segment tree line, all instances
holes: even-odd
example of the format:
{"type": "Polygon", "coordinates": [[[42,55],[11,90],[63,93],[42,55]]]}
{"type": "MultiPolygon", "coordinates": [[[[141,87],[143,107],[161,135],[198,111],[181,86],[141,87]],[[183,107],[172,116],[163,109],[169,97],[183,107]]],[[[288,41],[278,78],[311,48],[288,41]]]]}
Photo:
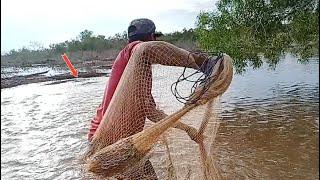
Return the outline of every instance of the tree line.
{"type": "MultiPolygon", "coordinates": [[[[234,64],[238,72],[243,71],[246,67],[251,66],[258,69],[262,64],[264,60],[272,67],[276,66],[285,53],[290,53],[294,55],[301,61],[307,62],[309,58],[318,55],[319,47],[319,0],[314,0],[219,0],[216,4],[216,9],[211,11],[201,12],[197,17],[196,25],[195,29],[184,29],[178,32],[168,33],[158,39],[166,41],[188,50],[200,50],[213,53],[223,52],[229,54],[234,60],[234,64]]],[[[67,52],[73,55],[77,60],[81,61],[101,55],[105,56],[114,57],[118,52],[127,42],[127,36],[126,31],[107,38],[103,35],[93,35],[93,31],[84,30],[74,39],[56,44],[52,44],[47,48],[38,48],[32,49],[24,48],[17,50],[13,50],[1,56],[1,65],[8,63],[15,64],[31,64],[37,62],[47,62],[51,59],[59,59],[61,53],[67,52]],[[89,51],[91,55],[85,55],[89,51]]]]}
{"type": "MultiPolygon", "coordinates": [[[[121,50],[127,43],[128,41],[126,32],[116,34],[113,36],[107,38],[103,35],[94,35],[93,31],[88,30],[84,30],[74,39],[59,43],[54,44],[50,44],[48,48],[43,48],[38,43],[34,43],[28,48],[25,47],[17,50],[12,50],[2,55],[1,56],[1,65],[18,65],[26,66],[31,64],[40,63],[49,63],[58,59],[62,53],[68,53],[75,57],[77,61],[81,61],[86,60],[99,55],[103,53],[110,58],[114,58],[117,52],[121,50]],[[85,56],[86,53],[90,53],[92,56],[85,56]],[[106,53],[103,52],[109,51],[106,53]]],[[[177,45],[188,49],[192,49],[196,48],[196,41],[195,34],[193,29],[182,29],[184,30],[171,33],[167,33],[158,40],[163,40],[177,45]]]]}

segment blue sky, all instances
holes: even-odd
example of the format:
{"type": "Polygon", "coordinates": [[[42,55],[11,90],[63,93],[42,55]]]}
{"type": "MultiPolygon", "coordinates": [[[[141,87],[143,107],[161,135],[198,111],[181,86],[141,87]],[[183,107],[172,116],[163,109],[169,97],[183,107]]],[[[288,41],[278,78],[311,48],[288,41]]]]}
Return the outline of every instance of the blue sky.
{"type": "Polygon", "coordinates": [[[57,43],[76,38],[80,32],[86,29],[93,31],[95,35],[99,35],[112,36],[117,33],[121,33],[126,30],[131,20],[142,17],[152,19],[155,23],[158,31],[165,33],[179,31],[185,28],[195,28],[196,18],[200,11],[206,11],[214,9],[217,0],[129,0],[112,0],[114,1],[104,0],[29,0],[1,0],[1,54],[12,49],[18,49],[24,46],[28,47],[35,42],[45,47],[52,43],[57,43]]]}

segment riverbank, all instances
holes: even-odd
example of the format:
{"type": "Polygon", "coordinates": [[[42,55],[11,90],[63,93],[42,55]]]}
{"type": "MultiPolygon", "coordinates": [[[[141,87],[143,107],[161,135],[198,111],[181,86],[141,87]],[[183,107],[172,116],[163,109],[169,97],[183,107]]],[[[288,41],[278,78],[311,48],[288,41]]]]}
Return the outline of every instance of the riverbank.
{"type": "MultiPolygon", "coordinates": [[[[31,66],[22,67],[22,66],[15,67],[9,66],[1,66],[1,89],[5,88],[9,88],[25,84],[36,83],[40,82],[53,81],[61,81],[56,83],[66,82],[64,80],[70,80],[75,78],[70,74],[68,69],[67,69],[65,64],[51,64],[43,63],[41,64],[35,64],[31,66]],[[30,73],[28,74],[21,75],[13,70],[9,71],[5,71],[2,69],[23,69],[23,73],[25,69],[32,69],[30,73]],[[47,68],[53,68],[58,70],[54,73],[49,73],[49,70],[43,70],[40,72],[36,72],[40,69],[44,69],[47,68]]],[[[108,59],[99,59],[89,60],[82,62],[78,62],[73,64],[78,70],[78,78],[86,78],[95,77],[108,76],[111,68],[115,58],[110,58],[108,59]]]]}

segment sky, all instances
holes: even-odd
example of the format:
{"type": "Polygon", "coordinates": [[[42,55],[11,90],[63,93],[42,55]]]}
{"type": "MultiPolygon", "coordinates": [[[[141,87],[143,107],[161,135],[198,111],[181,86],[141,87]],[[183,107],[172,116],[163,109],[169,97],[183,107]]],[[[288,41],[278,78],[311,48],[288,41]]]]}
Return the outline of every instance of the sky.
{"type": "Polygon", "coordinates": [[[126,31],[130,21],[136,18],[148,18],[154,21],[156,25],[156,30],[165,33],[180,31],[184,28],[195,28],[197,15],[202,11],[208,11],[214,9],[217,0],[126,0],[34,0],[1,0],[1,54],[9,51],[12,49],[19,49],[23,47],[32,47],[31,44],[37,43],[44,47],[48,47],[50,44],[62,42],[76,38],[83,30],[87,29],[93,31],[94,35],[104,35],[107,37],[126,31]]]}

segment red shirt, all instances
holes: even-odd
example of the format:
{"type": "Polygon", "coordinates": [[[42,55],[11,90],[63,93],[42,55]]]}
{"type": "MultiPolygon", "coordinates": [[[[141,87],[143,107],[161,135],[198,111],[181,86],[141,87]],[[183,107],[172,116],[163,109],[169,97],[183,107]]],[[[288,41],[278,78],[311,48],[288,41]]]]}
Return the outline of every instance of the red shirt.
{"type": "Polygon", "coordinates": [[[92,121],[91,122],[91,126],[88,135],[89,142],[91,139],[98,127],[107,109],[115,91],[119,81],[128,62],[131,56],[132,49],[139,43],[142,41],[135,41],[130,43],[122,50],[121,50],[113,64],[108,84],[105,89],[103,100],[99,107],[97,109],[96,114],[92,121]]]}

